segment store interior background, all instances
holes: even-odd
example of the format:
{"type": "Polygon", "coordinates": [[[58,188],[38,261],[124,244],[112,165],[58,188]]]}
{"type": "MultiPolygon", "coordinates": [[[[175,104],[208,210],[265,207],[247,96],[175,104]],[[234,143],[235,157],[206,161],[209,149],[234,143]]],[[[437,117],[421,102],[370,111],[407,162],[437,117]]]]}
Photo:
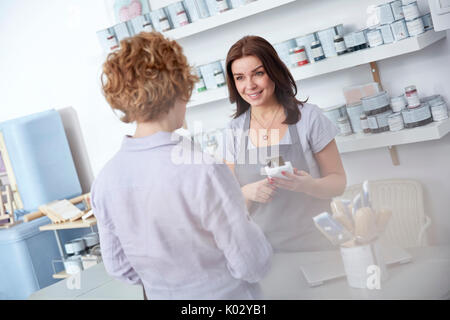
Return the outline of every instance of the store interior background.
{"type": "MultiPolygon", "coordinates": [[[[79,123],[78,137],[84,146],[77,151],[84,154],[76,156],[89,168],[84,176],[80,177],[84,192],[102,167],[115,153],[121,145],[123,135],[133,133],[134,125],[122,124],[110,109],[100,91],[101,65],[105,58],[95,32],[116,23],[107,8],[109,1],[73,0],[47,0],[43,1],[27,0],[1,0],[0,5],[0,38],[2,42],[0,65],[1,74],[0,81],[1,95],[0,122],[53,108],[60,109],[71,107],[75,110],[79,123]]],[[[366,7],[387,2],[372,0],[298,0],[292,3],[225,25],[180,40],[190,63],[196,66],[224,58],[230,46],[244,35],[261,35],[273,44],[342,23],[346,31],[352,31],[366,27],[366,7]]],[[[429,234],[429,243],[437,245],[450,243],[450,135],[446,135],[443,139],[397,146],[400,166],[393,165],[387,148],[383,148],[347,153],[342,155],[349,185],[375,179],[407,178],[417,180],[424,186],[425,212],[433,219],[429,234]]],[[[446,31],[448,37],[420,51],[384,60],[378,63],[383,86],[391,96],[401,95],[405,86],[416,84],[420,97],[440,93],[449,104],[450,100],[450,31],[446,31]]],[[[309,101],[323,108],[344,102],[342,87],[372,82],[369,64],[297,82],[300,100],[309,97],[309,101]]],[[[187,128],[193,127],[194,121],[201,121],[205,131],[225,127],[234,108],[227,99],[187,109],[187,128]]],[[[427,0],[418,0],[419,8],[423,14],[429,12],[427,0]]],[[[174,1],[150,1],[153,10],[162,3],[166,5],[174,1]]]]}

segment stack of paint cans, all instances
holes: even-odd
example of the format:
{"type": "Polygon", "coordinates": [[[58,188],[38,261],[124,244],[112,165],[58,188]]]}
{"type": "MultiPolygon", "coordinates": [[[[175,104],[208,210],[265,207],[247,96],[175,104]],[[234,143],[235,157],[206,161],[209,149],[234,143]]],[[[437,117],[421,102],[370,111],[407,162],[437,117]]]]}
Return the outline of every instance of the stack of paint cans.
{"type": "Polygon", "coordinates": [[[407,103],[407,107],[401,111],[404,122],[405,128],[412,128],[425,125],[433,121],[430,106],[428,102],[421,103],[418,94],[416,87],[412,85],[405,88],[405,95],[407,103]]]}
{"type": "Polygon", "coordinates": [[[402,7],[409,35],[414,36],[424,33],[425,29],[422,18],[420,15],[419,9],[416,1],[406,0],[402,0],[403,5],[402,7]]]}
{"type": "Polygon", "coordinates": [[[377,133],[389,130],[388,117],[393,113],[390,107],[390,99],[388,94],[385,90],[381,92],[371,96],[365,97],[361,99],[362,105],[364,112],[367,116],[367,119],[371,133],[377,133]]]}
{"type": "Polygon", "coordinates": [[[420,100],[423,104],[427,103],[430,105],[433,121],[441,121],[447,119],[448,119],[449,115],[448,114],[448,107],[442,96],[438,95],[431,95],[433,96],[426,97],[420,100]]]}

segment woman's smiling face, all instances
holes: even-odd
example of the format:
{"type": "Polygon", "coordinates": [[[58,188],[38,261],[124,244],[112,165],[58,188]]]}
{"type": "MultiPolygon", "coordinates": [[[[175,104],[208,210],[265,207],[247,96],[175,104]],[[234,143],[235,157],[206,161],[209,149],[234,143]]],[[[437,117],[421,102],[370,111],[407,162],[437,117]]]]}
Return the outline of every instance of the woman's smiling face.
{"type": "Polygon", "coordinates": [[[242,98],[252,106],[266,106],[277,102],[274,94],[275,90],[275,84],[268,75],[260,59],[255,56],[251,55],[249,56],[245,56],[232,62],[231,69],[236,88],[242,98]]]}

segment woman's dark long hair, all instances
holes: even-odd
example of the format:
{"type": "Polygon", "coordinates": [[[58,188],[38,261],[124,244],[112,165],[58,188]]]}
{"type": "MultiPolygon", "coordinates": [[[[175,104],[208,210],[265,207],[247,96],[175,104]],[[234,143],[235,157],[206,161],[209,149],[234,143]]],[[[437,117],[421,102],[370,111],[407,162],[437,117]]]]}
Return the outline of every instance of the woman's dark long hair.
{"type": "Polygon", "coordinates": [[[289,70],[279,57],[272,45],[262,37],[254,36],[245,36],[234,44],[230,49],[227,55],[226,62],[227,86],[228,84],[229,97],[231,104],[236,102],[237,108],[233,118],[237,118],[244,113],[250,108],[250,104],[243,99],[237,90],[231,68],[232,63],[238,59],[247,56],[257,56],[261,61],[265,70],[270,78],[275,84],[275,94],[278,102],[282,105],[285,110],[286,118],[283,124],[295,124],[300,120],[301,114],[298,105],[303,105],[306,101],[303,102],[296,99],[297,87],[294,79],[289,70]]]}

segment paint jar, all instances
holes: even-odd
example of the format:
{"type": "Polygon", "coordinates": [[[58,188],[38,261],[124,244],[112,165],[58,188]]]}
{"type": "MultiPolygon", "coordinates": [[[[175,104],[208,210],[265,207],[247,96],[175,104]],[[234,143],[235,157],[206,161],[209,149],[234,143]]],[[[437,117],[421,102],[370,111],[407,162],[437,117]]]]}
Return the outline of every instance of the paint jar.
{"type": "Polygon", "coordinates": [[[325,57],[320,41],[315,41],[311,43],[311,46],[312,52],[315,62],[325,59],[325,57]]]}
{"type": "Polygon", "coordinates": [[[434,96],[426,97],[424,100],[424,102],[428,102],[430,106],[433,106],[441,104],[445,104],[445,102],[442,97],[443,96],[437,95],[432,95],[434,96]]]}
{"type": "Polygon", "coordinates": [[[368,289],[375,289],[368,286],[372,285],[376,285],[376,283],[372,284],[370,281],[370,274],[378,275],[380,276],[379,281],[384,283],[388,278],[388,274],[381,247],[380,248],[379,240],[377,240],[368,244],[360,245],[352,247],[340,247],[340,251],[343,263],[348,285],[353,288],[368,289]],[[371,268],[378,268],[379,272],[375,272],[375,270],[371,270],[371,268]]]}
{"type": "Polygon", "coordinates": [[[442,103],[434,105],[431,106],[431,110],[433,121],[441,121],[447,119],[448,119],[448,109],[446,103],[442,101],[442,103]]]}
{"type": "Polygon", "coordinates": [[[145,14],[145,15],[138,16],[130,20],[132,26],[134,30],[134,34],[138,34],[141,32],[152,32],[153,30],[151,19],[149,14],[145,14]]]}
{"type": "Polygon", "coordinates": [[[363,49],[368,48],[367,40],[366,39],[365,32],[363,31],[356,31],[358,32],[354,32],[354,38],[355,44],[354,51],[362,50],[363,49]]]}
{"type": "Polygon", "coordinates": [[[293,67],[301,66],[309,63],[306,55],[305,48],[303,47],[296,47],[291,49],[289,53],[291,65],[293,67]]]}
{"type": "Polygon", "coordinates": [[[189,24],[189,23],[185,9],[183,7],[183,9],[177,12],[176,14],[177,20],[179,25],[182,26],[189,24]]]}
{"type": "Polygon", "coordinates": [[[364,133],[370,133],[371,131],[371,129],[369,127],[368,119],[366,114],[365,113],[361,113],[360,118],[360,125],[363,132],[364,133]]]}
{"type": "Polygon", "coordinates": [[[216,0],[216,8],[218,12],[222,13],[230,9],[226,0],[216,0]]]}
{"type": "Polygon", "coordinates": [[[416,87],[413,85],[412,85],[405,88],[405,96],[408,104],[408,108],[415,108],[421,105],[420,101],[416,87]]]}
{"type": "Polygon", "coordinates": [[[298,47],[302,47],[302,45],[305,49],[309,62],[313,63],[314,61],[314,59],[311,48],[311,43],[317,40],[316,37],[317,36],[313,33],[306,35],[296,38],[295,39],[296,44],[298,47]]]}
{"type": "Polygon", "coordinates": [[[196,82],[194,92],[198,92],[199,93],[207,90],[203,77],[199,68],[198,67],[196,71],[198,78],[199,76],[199,80],[200,81],[196,82]]]}
{"type": "Polygon", "coordinates": [[[391,107],[394,113],[397,113],[406,108],[407,102],[405,99],[404,95],[402,95],[395,97],[391,98],[391,107]]]}
{"type": "Polygon", "coordinates": [[[210,15],[207,4],[206,4],[205,0],[184,0],[183,2],[189,16],[191,20],[191,22],[194,22],[205,18],[210,17],[210,15]]]}
{"type": "Polygon", "coordinates": [[[408,32],[410,35],[411,36],[415,36],[421,34],[425,32],[425,27],[424,29],[423,21],[421,17],[416,18],[416,19],[409,21],[406,22],[407,26],[408,32]]]}
{"type": "Polygon", "coordinates": [[[428,103],[425,103],[415,108],[411,109],[408,108],[401,111],[405,126],[405,128],[412,128],[425,125],[433,121],[431,112],[430,107],[428,103]]]}
{"type": "Polygon", "coordinates": [[[161,8],[151,13],[156,16],[157,22],[157,24],[155,24],[155,28],[157,28],[157,31],[161,32],[165,32],[171,29],[171,25],[169,21],[168,17],[166,13],[165,8],[161,8]]]}
{"type": "Polygon", "coordinates": [[[431,13],[429,13],[424,15],[423,14],[422,19],[425,31],[427,31],[433,29],[433,24],[432,20],[431,13]]]}
{"type": "Polygon", "coordinates": [[[384,91],[381,92],[374,95],[362,98],[361,99],[362,104],[364,112],[369,116],[379,114],[387,111],[390,110],[390,104],[389,106],[390,101],[388,93],[384,91]]]}
{"type": "Polygon", "coordinates": [[[398,131],[404,129],[404,125],[402,116],[400,112],[396,113],[394,113],[389,116],[388,115],[388,120],[389,130],[392,131],[398,131]]]}
{"type": "Polygon", "coordinates": [[[325,57],[332,57],[337,56],[337,53],[335,48],[334,39],[335,36],[343,33],[343,26],[342,24],[319,31],[317,31],[316,34],[318,41],[320,41],[325,57]]]}
{"type": "Polygon", "coordinates": [[[334,38],[334,44],[337,55],[341,55],[346,53],[347,49],[346,45],[345,44],[344,39],[342,35],[336,35],[334,38]]]}
{"type": "Polygon", "coordinates": [[[405,19],[407,21],[413,20],[420,17],[420,14],[417,3],[416,1],[415,1],[403,6],[402,7],[405,19]]]}
{"type": "Polygon", "coordinates": [[[397,0],[389,3],[391,7],[394,18],[394,20],[399,20],[404,18],[403,10],[402,8],[402,4],[401,0],[397,0]]]}
{"type": "Polygon", "coordinates": [[[393,14],[392,9],[389,3],[385,3],[380,5],[376,7],[376,11],[379,24],[381,25],[390,24],[390,23],[394,22],[394,18],[393,14]]]}
{"type": "Polygon", "coordinates": [[[65,243],[64,248],[65,246],[65,250],[68,255],[77,254],[81,253],[82,252],[86,249],[86,245],[84,239],[78,238],[79,239],[74,239],[65,243]]]}
{"type": "Polygon", "coordinates": [[[108,33],[106,38],[108,47],[111,51],[119,48],[119,44],[117,39],[114,33],[108,29],[108,33]]]}
{"type": "Polygon", "coordinates": [[[347,116],[345,116],[337,119],[337,125],[340,131],[340,135],[342,136],[346,136],[352,134],[352,128],[349,120],[347,116]]]}
{"type": "Polygon", "coordinates": [[[94,232],[87,234],[83,236],[83,239],[86,245],[86,247],[90,248],[98,244],[99,244],[99,237],[98,233],[94,232]]]}
{"type": "Polygon", "coordinates": [[[337,105],[336,105],[326,108],[323,109],[324,115],[329,119],[335,124],[337,125],[337,121],[339,118],[347,116],[346,104],[339,104],[337,105]]]}
{"type": "Polygon", "coordinates": [[[349,52],[353,52],[354,51],[355,43],[354,39],[353,32],[351,33],[347,33],[349,34],[344,35],[344,42],[347,48],[348,53],[349,52]]]}
{"type": "Polygon", "coordinates": [[[361,126],[361,122],[360,117],[363,112],[362,102],[361,104],[360,102],[355,104],[346,106],[346,110],[353,130],[353,132],[357,133],[362,131],[363,129],[361,126]]]}
{"type": "Polygon", "coordinates": [[[214,71],[214,76],[216,83],[218,87],[222,87],[222,86],[226,85],[226,82],[223,71],[218,69],[217,69],[215,70],[214,71]]]}
{"type": "Polygon", "coordinates": [[[401,19],[397,21],[396,21],[390,25],[395,41],[403,40],[404,39],[410,36],[409,35],[407,28],[405,19],[401,19]]]}
{"type": "Polygon", "coordinates": [[[383,44],[383,39],[381,33],[381,31],[377,29],[372,30],[367,32],[367,37],[369,44],[370,47],[375,47],[383,44]]]}
{"type": "Polygon", "coordinates": [[[385,25],[377,27],[378,30],[380,30],[383,40],[384,43],[386,44],[394,42],[394,38],[390,25],[385,25]]]}

